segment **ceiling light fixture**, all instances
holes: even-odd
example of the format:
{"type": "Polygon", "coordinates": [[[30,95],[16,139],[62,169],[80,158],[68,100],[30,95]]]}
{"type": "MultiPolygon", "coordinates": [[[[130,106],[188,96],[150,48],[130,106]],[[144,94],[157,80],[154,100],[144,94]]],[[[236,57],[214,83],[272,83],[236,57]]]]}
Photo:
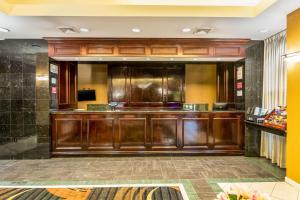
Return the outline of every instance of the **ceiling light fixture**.
{"type": "Polygon", "coordinates": [[[128,59],[125,57],[123,58],[121,59],[125,61],[128,59]]]}
{"type": "Polygon", "coordinates": [[[141,29],[137,28],[132,28],[132,32],[137,33],[141,32],[141,29]]]}
{"type": "Polygon", "coordinates": [[[193,58],[194,61],[198,61],[198,58],[193,58]]]}
{"type": "Polygon", "coordinates": [[[102,61],[104,59],[100,57],[100,58],[97,59],[100,61],[102,61]]]}
{"type": "Polygon", "coordinates": [[[6,28],[0,27],[0,32],[6,32],[4,33],[10,32],[10,30],[6,28]]]}
{"type": "Polygon", "coordinates": [[[183,28],[182,31],[183,33],[187,33],[191,31],[191,28],[183,28]]]}
{"type": "Polygon", "coordinates": [[[79,28],[80,32],[87,32],[91,31],[87,28],[80,28],[80,30],[79,28]]]}
{"type": "Polygon", "coordinates": [[[171,61],[174,61],[174,58],[170,58],[171,61]]]}
{"type": "Polygon", "coordinates": [[[152,60],[150,58],[146,58],[147,62],[148,61],[152,60]]]}
{"type": "Polygon", "coordinates": [[[223,60],[220,58],[215,59],[218,61],[219,61],[223,60]]]}

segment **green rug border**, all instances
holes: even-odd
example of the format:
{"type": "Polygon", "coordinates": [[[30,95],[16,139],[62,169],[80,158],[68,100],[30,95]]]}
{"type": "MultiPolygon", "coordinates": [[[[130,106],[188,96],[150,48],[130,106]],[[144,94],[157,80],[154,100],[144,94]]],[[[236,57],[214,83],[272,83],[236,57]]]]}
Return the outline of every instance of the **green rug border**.
{"type": "Polygon", "coordinates": [[[190,200],[199,200],[199,198],[190,180],[180,179],[174,179],[172,180],[117,180],[85,181],[58,181],[54,180],[46,181],[0,181],[0,185],[3,186],[31,186],[29,185],[36,186],[42,186],[65,185],[70,185],[74,186],[79,185],[104,185],[125,184],[181,184],[183,185],[189,199],[190,200]]]}

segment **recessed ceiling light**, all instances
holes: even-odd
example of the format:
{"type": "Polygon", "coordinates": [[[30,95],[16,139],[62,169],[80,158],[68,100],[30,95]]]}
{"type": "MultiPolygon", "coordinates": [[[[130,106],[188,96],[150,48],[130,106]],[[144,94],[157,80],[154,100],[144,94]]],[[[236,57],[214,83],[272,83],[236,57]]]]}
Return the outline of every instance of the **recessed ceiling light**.
{"type": "Polygon", "coordinates": [[[197,61],[199,59],[197,58],[193,58],[194,61],[197,61]]]}
{"type": "Polygon", "coordinates": [[[152,60],[150,58],[146,58],[147,62],[148,61],[152,60]]]}
{"type": "Polygon", "coordinates": [[[75,60],[79,60],[80,59],[76,57],[75,60]]]}
{"type": "Polygon", "coordinates": [[[262,33],[266,33],[270,30],[267,29],[263,29],[259,31],[262,33]]]}
{"type": "Polygon", "coordinates": [[[80,32],[89,32],[89,29],[87,28],[80,28],[80,30],[79,28],[80,32]]]}
{"type": "Polygon", "coordinates": [[[191,31],[191,28],[183,28],[182,31],[183,33],[187,33],[191,31]]]}
{"type": "Polygon", "coordinates": [[[97,59],[100,61],[102,61],[104,59],[100,57],[100,58],[97,59]]]}
{"type": "Polygon", "coordinates": [[[6,28],[0,27],[0,32],[6,32],[4,33],[10,32],[10,30],[6,28]]]}
{"type": "Polygon", "coordinates": [[[215,59],[218,61],[223,60],[220,58],[215,59]]]}
{"type": "Polygon", "coordinates": [[[125,57],[121,59],[124,60],[124,61],[128,59],[125,57]]]}
{"type": "Polygon", "coordinates": [[[141,29],[137,28],[132,28],[132,32],[138,33],[141,32],[141,29]]]}
{"type": "Polygon", "coordinates": [[[175,60],[173,59],[175,58],[170,58],[171,61],[175,60]]]}

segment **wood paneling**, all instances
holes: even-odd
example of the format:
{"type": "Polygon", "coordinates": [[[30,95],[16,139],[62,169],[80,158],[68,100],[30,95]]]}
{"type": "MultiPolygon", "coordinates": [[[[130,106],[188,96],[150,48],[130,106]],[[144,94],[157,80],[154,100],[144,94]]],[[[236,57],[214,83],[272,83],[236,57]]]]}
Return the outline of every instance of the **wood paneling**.
{"type": "Polygon", "coordinates": [[[145,148],[146,146],[146,129],[147,131],[146,122],[146,118],[137,118],[133,116],[129,117],[123,116],[119,120],[119,140],[120,148],[134,149],[139,148],[145,148]]]}
{"type": "Polygon", "coordinates": [[[58,78],[59,76],[58,85],[58,106],[60,109],[64,108],[76,108],[77,106],[77,88],[78,84],[77,79],[77,63],[75,62],[59,62],[59,67],[58,78]]]}
{"type": "Polygon", "coordinates": [[[55,45],[54,50],[54,54],[58,56],[67,56],[80,55],[81,53],[81,46],[75,45],[63,46],[65,45],[55,45]]]}
{"type": "Polygon", "coordinates": [[[152,147],[155,148],[177,148],[178,144],[177,143],[177,118],[151,118],[151,131],[152,147]]]}
{"type": "Polygon", "coordinates": [[[209,56],[210,50],[209,52],[209,47],[182,47],[183,56],[184,55],[194,55],[209,56]]]}
{"type": "Polygon", "coordinates": [[[209,118],[183,118],[183,147],[186,148],[195,148],[200,147],[198,148],[208,147],[209,131],[209,118]]]}
{"type": "Polygon", "coordinates": [[[174,46],[152,46],[151,49],[151,54],[154,55],[177,55],[178,53],[178,47],[174,46]]]}
{"type": "Polygon", "coordinates": [[[131,38],[133,39],[125,38],[46,38],[48,41],[49,55],[50,57],[69,56],[98,56],[96,55],[111,56],[133,55],[138,56],[158,56],[187,57],[192,56],[213,57],[217,56],[220,57],[224,56],[237,57],[244,57],[244,49],[249,40],[245,39],[188,39],[176,38],[172,39],[168,38],[159,38],[155,39],[151,38],[131,38]]]}
{"type": "Polygon", "coordinates": [[[59,149],[72,149],[76,150],[77,149],[81,149],[83,144],[82,139],[83,139],[82,130],[82,120],[80,119],[57,119],[54,121],[55,125],[55,131],[56,135],[54,136],[56,147],[54,148],[59,149]]]}
{"type": "Polygon", "coordinates": [[[110,55],[114,54],[114,47],[112,46],[99,45],[95,45],[91,44],[92,45],[87,45],[87,54],[90,55],[103,55],[101,54],[107,55],[105,54],[110,55]]]}
{"type": "Polygon", "coordinates": [[[119,49],[119,54],[126,55],[145,55],[145,47],[141,46],[141,47],[136,46],[138,47],[132,46],[121,46],[117,49],[119,49]]]}
{"type": "Polygon", "coordinates": [[[237,136],[239,128],[239,118],[214,118],[213,121],[213,126],[214,140],[214,144],[217,145],[237,145],[238,143],[238,138],[237,136]]]}
{"type": "Polygon", "coordinates": [[[238,47],[216,47],[215,50],[215,55],[218,56],[239,56],[240,54],[240,48],[238,47]]]}
{"type": "Polygon", "coordinates": [[[235,87],[235,70],[234,63],[218,63],[217,68],[217,102],[226,102],[231,103],[235,102],[235,93],[234,95],[235,87]]]}
{"type": "Polygon", "coordinates": [[[70,154],[75,155],[112,154],[167,154],[171,153],[194,154],[205,154],[209,153],[216,154],[232,154],[239,155],[243,152],[244,144],[244,112],[183,112],[181,111],[171,112],[149,111],[149,110],[144,113],[133,111],[99,112],[95,113],[87,112],[77,112],[73,114],[69,111],[64,112],[62,111],[55,114],[51,114],[52,124],[52,151],[53,155],[66,155],[70,154]]]}
{"type": "Polygon", "coordinates": [[[87,122],[87,145],[89,149],[113,149],[114,147],[115,139],[114,122],[114,118],[100,118],[96,119],[88,119],[87,122]]]}
{"type": "Polygon", "coordinates": [[[108,68],[109,86],[109,102],[122,102],[126,103],[126,106],[141,106],[145,107],[152,106],[166,106],[170,103],[175,102],[180,103],[184,102],[185,93],[184,95],[185,69],[183,64],[179,64],[147,63],[134,64],[132,63],[126,63],[122,64],[110,64],[108,68]]]}

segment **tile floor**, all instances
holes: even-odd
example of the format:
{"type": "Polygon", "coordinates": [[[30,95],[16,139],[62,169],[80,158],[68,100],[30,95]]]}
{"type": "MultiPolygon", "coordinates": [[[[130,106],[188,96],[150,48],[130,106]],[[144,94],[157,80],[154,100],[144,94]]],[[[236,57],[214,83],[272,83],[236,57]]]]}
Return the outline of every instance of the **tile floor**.
{"type": "Polygon", "coordinates": [[[300,190],[284,182],[255,182],[245,183],[241,182],[243,183],[218,183],[218,184],[223,191],[227,191],[232,187],[236,187],[236,186],[244,188],[249,190],[249,189],[253,191],[260,191],[258,192],[269,194],[272,200],[300,200],[300,190]]]}
{"type": "Polygon", "coordinates": [[[274,182],[283,181],[285,176],[285,171],[269,163],[266,159],[258,158],[249,158],[241,156],[175,156],[177,157],[168,156],[164,157],[103,157],[71,158],[55,158],[43,160],[0,160],[0,184],[12,184],[53,183],[58,184],[73,181],[74,184],[79,181],[86,183],[94,183],[97,181],[103,183],[133,183],[155,182],[164,183],[173,182],[184,183],[186,187],[192,186],[188,188],[194,199],[200,199],[207,200],[214,199],[218,188],[217,183],[238,182],[274,182]]]}

